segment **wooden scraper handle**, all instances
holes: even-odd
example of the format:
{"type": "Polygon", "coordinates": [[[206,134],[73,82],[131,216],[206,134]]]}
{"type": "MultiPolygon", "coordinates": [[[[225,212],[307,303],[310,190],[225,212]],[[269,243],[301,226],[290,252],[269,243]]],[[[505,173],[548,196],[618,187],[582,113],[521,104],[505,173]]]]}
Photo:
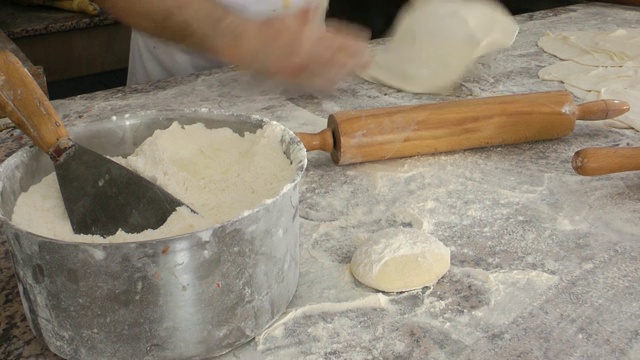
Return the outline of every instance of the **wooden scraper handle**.
{"type": "Polygon", "coordinates": [[[46,96],[31,75],[16,56],[7,50],[0,50],[0,108],[7,114],[9,119],[32,140],[34,144],[47,153],[55,160],[63,154],[66,149],[70,147],[72,143],[68,136],[66,128],[46,96]]]}
{"type": "Polygon", "coordinates": [[[614,118],[630,110],[627,102],[616,100],[599,100],[576,105],[571,94],[566,91],[552,91],[526,94],[501,96],[427,104],[365,110],[343,111],[335,113],[329,117],[326,129],[315,134],[296,133],[308,151],[320,150],[331,153],[333,161],[339,165],[364,162],[499,145],[513,144],[559,138],[570,134],[574,129],[576,120],[601,120],[614,118]]]}
{"type": "Polygon", "coordinates": [[[635,171],[640,171],[640,147],[626,147],[620,148],[600,147],[594,148],[587,148],[577,151],[572,158],[572,166],[576,173],[585,176],[594,176],[610,174],[622,172],[635,171]]]}

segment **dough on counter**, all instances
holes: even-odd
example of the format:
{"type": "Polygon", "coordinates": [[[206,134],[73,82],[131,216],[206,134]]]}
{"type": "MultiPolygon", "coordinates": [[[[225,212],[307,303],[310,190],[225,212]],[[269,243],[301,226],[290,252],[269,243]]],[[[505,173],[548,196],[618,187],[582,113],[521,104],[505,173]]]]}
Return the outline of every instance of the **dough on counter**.
{"type": "Polygon", "coordinates": [[[614,31],[600,32],[592,31],[568,32],[555,35],[547,34],[538,41],[538,45],[544,50],[562,59],[568,59],[548,66],[539,71],[538,76],[544,80],[561,81],[566,89],[582,100],[589,101],[600,99],[614,99],[627,101],[630,105],[630,111],[614,119],[602,121],[609,126],[619,128],[633,128],[640,131],[640,118],[637,110],[640,106],[640,95],[638,85],[640,81],[640,29],[619,29],[614,31]]]}
{"type": "Polygon", "coordinates": [[[627,101],[630,105],[630,111],[614,119],[604,121],[608,126],[619,128],[633,128],[640,131],[640,118],[638,112],[640,105],[640,96],[637,85],[640,81],[640,68],[623,66],[619,67],[600,67],[588,66],[569,61],[563,61],[546,67],[540,70],[538,75],[541,79],[559,81],[563,82],[565,88],[579,98],[585,101],[591,101],[601,99],[614,99],[627,101]]]}
{"type": "Polygon", "coordinates": [[[538,42],[538,46],[547,52],[564,60],[570,60],[579,64],[595,66],[640,66],[640,29],[617,29],[612,31],[571,31],[558,34],[546,33],[538,42]]]}
{"type": "Polygon", "coordinates": [[[601,89],[600,94],[600,99],[617,99],[629,101],[630,111],[617,118],[616,119],[628,126],[633,128],[638,131],[640,131],[640,78],[616,83],[601,89]]]}
{"type": "Polygon", "coordinates": [[[408,228],[390,228],[378,232],[370,236],[354,253],[350,265],[350,269],[355,278],[364,284],[377,290],[388,292],[398,292],[412,290],[434,285],[450,268],[450,251],[444,244],[431,235],[420,230],[408,228]]]}
{"type": "Polygon", "coordinates": [[[539,71],[538,76],[544,80],[553,80],[562,82],[586,91],[599,91],[603,88],[614,84],[623,81],[635,79],[640,79],[640,68],[623,66],[617,67],[590,66],[584,65],[570,61],[563,61],[547,66],[539,71]]]}
{"type": "Polygon", "coordinates": [[[441,93],[450,91],[476,59],[484,55],[510,46],[516,37],[519,27],[507,9],[499,3],[492,0],[412,0],[401,9],[392,28],[390,42],[382,47],[374,54],[372,65],[365,71],[359,74],[364,79],[413,93],[441,93]]]}

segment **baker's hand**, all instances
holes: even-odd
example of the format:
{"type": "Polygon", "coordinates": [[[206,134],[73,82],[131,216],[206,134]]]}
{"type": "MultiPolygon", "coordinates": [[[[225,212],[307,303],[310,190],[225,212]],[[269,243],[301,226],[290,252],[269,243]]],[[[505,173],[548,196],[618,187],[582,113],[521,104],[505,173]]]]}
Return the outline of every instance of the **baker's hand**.
{"type": "Polygon", "coordinates": [[[272,79],[303,87],[307,89],[329,91],[333,89],[340,80],[368,66],[370,61],[367,51],[369,36],[368,32],[354,25],[336,22],[326,26],[324,20],[324,9],[316,6],[303,8],[291,13],[253,22],[249,26],[249,30],[244,32],[243,41],[236,45],[236,59],[232,59],[233,63],[241,67],[272,79]]]}

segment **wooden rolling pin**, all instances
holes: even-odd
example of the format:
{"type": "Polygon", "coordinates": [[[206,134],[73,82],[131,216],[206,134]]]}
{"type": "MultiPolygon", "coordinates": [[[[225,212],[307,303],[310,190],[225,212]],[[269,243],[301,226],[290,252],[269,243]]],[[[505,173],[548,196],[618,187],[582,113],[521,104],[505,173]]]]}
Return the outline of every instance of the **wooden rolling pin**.
{"type": "Polygon", "coordinates": [[[599,148],[587,148],[577,151],[572,158],[572,166],[576,173],[585,176],[594,176],[610,174],[622,172],[635,171],[640,171],[640,147],[627,147],[619,148],[601,147],[599,148]]]}
{"type": "Polygon", "coordinates": [[[364,110],[343,111],[332,114],[328,119],[327,128],[315,134],[305,133],[296,133],[308,151],[320,150],[330,153],[335,164],[341,165],[484,147],[554,139],[568,135],[574,130],[576,120],[601,120],[614,118],[630,110],[627,102],[616,100],[599,100],[576,105],[571,94],[565,91],[547,92],[502,96],[428,104],[364,110]]]}

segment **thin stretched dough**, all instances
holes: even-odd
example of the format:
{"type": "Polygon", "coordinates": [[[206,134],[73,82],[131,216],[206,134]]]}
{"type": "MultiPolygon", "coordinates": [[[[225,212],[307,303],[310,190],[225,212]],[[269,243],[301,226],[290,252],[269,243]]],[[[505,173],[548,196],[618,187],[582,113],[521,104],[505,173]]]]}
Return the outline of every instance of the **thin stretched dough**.
{"type": "Polygon", "coordinates": [[[548,33],[538,40],[538,44],[541,49],[567,61],[561,61],[541,69],[538,73],[539,78],[546,80],[561,81],[565,88],[579,98],[588,101],[599,99],[614,99],[627,101],[630,105],[630,111],[614,119],[603,121],[607,125],[618,128],[633,128],[640,131],[640,57],[640,29],[619,29],[612,31],[603,32],[589,31],[578,31],[555,34],[548,33]]]}
{"type": "Polygon", "coordinates": [[[640,29],[618,29],[606,32],[598,31],[571,31],[558,34],[548,33],[538,40],[538,46],[548,53],[564,60],[569,60],[583,65],[598,66],[640,66],[640,29]]]}
{"type": "Polygon", "coordinates": [[[401,10],[392,28],[390,42],[375,53],[372,65],[365,72],[358,74],[364,79],[412,93],[443,93],[449,91],[463,76],[476,59],[499,49],[509,47],[514,41],[519,29],[518,25],[504,6],[492,0],[412,0],[401,10]]]}
{"type": "Polygon", "coordinates": [[[599,91],[603,88],[621,82],[636,79],[640,79],[640,68],[623,66],[615,67],[607,67],[601,66],[597,67],[584,65],[570,61],[563,61],[548,66],[540,70],[538,74],[541,79],[546,80],[550,80],[561,81],[574,87],[587,91],[599,91]]]}
{"type": "Polygon", "coordinates": [[[626,113],[616,119],[640,132],[640,78],[636,78],[631,80],[617,83],[603,88],[600,92],[600,99],[619,99],[628,101],[631,109],[626,113]]]}

